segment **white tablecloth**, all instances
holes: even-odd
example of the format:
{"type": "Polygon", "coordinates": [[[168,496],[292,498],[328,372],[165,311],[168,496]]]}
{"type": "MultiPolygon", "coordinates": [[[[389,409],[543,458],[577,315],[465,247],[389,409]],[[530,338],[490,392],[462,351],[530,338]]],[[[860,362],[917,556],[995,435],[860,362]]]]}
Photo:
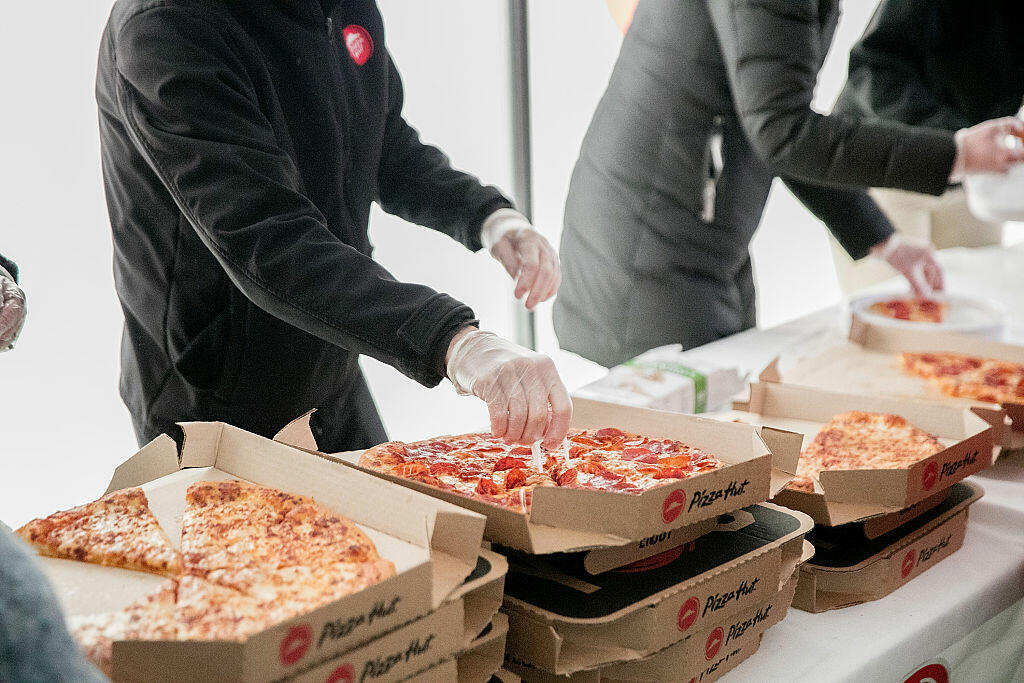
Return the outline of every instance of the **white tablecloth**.
{"type": "MultiPolygon", "coordinates": [[[[956,644],[1024,598],[1024,455],[1018,454],[1002,459],[990,470],[971,478],[985,488],[985,497],[970,508],[966,541],[959,551],[882,600],[816,615],[792,609],[786,619],[766,633],[760,651],[721,680],[731,683],[751,681],[901,681],[925,662],[957,649],[956,644]]],[[[754,374],[776,356],[796,358],[844,339],[844,312],[837,306],[773,329],[748,331],[692,351],[693,356],[740,365],[754,374]]],[[[1009,337],[1018,343],[1024,343],[1024,246],[1015,248],[957,249],[939,254],[946,269],[947,289],[953,293],[985,297],[1005,305],[1010,315],[1009,337]]],[[[1004,641],[1024,642],[1024,619],[1008,619],[1004,641]]],[[[961,669],[952,680],[983,681],[991,679],[980,670],[966,676],[961,669]]]]}

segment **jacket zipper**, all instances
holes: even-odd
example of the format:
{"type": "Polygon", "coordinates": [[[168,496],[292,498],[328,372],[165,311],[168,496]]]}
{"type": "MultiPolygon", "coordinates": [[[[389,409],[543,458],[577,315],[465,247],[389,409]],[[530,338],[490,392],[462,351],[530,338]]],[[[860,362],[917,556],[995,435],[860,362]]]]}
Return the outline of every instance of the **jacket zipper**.
{"type": "Polygon", "coordinates": [[[703,207],[701,215],[702,222],[711,223],[715,220],[715,209],[717,186],[724,166],[723,149],[723,121],[721,115],[716,115],[713,120],[712,128],[707,137],[703,162],[704,167],[703,190],[703,207]]]}
{"type": "Polygon", "coordinates": [[[334,37],[333,26],[333,22],[332,17],[328,16],[325,21],[328,40],[331,45],[334,45],[335,40],[334,37]]]}

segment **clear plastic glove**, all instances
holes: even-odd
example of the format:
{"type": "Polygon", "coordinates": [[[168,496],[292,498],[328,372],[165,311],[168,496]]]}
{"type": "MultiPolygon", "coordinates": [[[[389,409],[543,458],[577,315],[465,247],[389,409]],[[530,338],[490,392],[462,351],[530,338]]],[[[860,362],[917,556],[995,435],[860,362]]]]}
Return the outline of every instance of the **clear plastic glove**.
{"type": "Polygon", "coordinates": [[[13,348],[23,326],[26,314],[26,298],[23,291],[5,269],[0,266],[0,352],[13,348]]]}
{"type": "Polygon", "coordinates": [[[954,182],[961,181],[966,174],[983,173],[1006,173],[1013,164],[1024,162],[1024,145],[1020,145],[1020,139],[1024,139],[1024,121],[1013,117],[1004,117],[983,122],[972,127],[959,130],[955,135],[957,151],[953,169],[950,179],[954,182]]]}
{"type": "Polygon", "coordinates": [[[935,258],[935,250],[931,245],[911,242],[897,234],[893,234],[887,240],[871,248],[871,255],[886,262],[903,275],[910,284],[914,296],[921,298],[929,298],[933,293],[943,291],[944,283],[942,270],[935,258]]]}
{"type": "Polygon", "coordinates": [[[558,448],[567,433],[572,413],[571,400],[550,358],[507,341],[492,333],[470,327],[459,332],[452,341],[446,356],[447,374],[458,392],[464,395],[472,394],[487,403],[493,435],[511,442],[530,444],[542,439],[544,448],[558,448]]]}
{"type": "Polygon", "coordinates": [[[532,311],[536,305],[551,298],[556,294],[561,281],[560,263],[557,254],[546,238],[536,231],[522,214],[512,209],[504,208],[496,211],[484,221],[481,231],[481,241],[495,259],[499,261],[516,282],[515,297],[523,300],[527,309],[532,311]]]}

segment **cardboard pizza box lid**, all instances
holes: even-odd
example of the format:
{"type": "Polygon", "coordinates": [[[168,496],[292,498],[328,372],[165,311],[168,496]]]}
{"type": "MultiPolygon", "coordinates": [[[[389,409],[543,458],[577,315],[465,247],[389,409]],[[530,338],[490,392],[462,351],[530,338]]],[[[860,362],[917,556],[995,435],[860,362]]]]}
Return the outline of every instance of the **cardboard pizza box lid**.
{"type": "Polygon", "coordinates": [[[946,448],[906,468],[874,470],[834,470],[822,472],[816,480],[814,493],[785,489],[773,498],[774,502],[807,513],[819,524],[832,526],[865,520],[871,517],[896,513],[932,497],[936,493],[992,464],[992,426],[969,409],[942,403],[886,397],[837,393],[805,386],[771,382],[752,384],[748,412],[736,411],[716,414],[717,419],[736,419],[803,432],[808,444],[834,415],[851,410],[896,414],[905,418],[913,425],[936,436],[946,448]]]}
{"type": "Polygon", "coordinates": [[[814,559],[801,567],[800,580],[794,605],[804,611],[819,612],[850,606],[884,597],[956,551],[963,544],[970,506],[984,495],[982,487],[970,480],[955,484],[948,498],[939,505],[900,527],[871,540],[831,537],[815,538],[816,554],[814,559]]]}
{"type": "MultiPolygon", "coordinates": [[[[115,469],[108,491],[139,485],[146,493],[154,513],[174,545],[178,546],[187,486],[202,480],[242,479],[315,498],[317,502],[354,520],[375,543],[381,555],[395,563],[397,576],[260,632],[243,642],[120,641],[114,644],[113,669],[116,679],[181,680],[201,671],[210,677],[264,680],[288,675],[306,665],[350,650],[389,630],[433,611],[461,587],[476,565],[485,519],[461,508],[387,484],[379,479],[222,423],[184,423],[185,440],[180,453],[170,437],[160,436],[115,469]],[[404,511],[401,515],[381,514],[382,509],[404,511]]],[[[54,558],[40,558],[67,615],[81,615],[116,611],[156,588],[164,579],[155,575],[54,558]]]]}
{"type": "Polygon", "coordinates": [[[475,568],[462,585],[450,595],[449,599],[462,599],[464,605],[465,627],[465,642],[472,642],[487,628],[502,605],[505,579],[508,571],[508,563],[504,555],[482,548],[475,568]]]}
{"type": "MultiPolygon", "coordinates": [[[[612,426],[653,437],[677,439],[713,453],[729,466],[635,495],[559,487],[542,487],[534,490],[529,514],[436,489],[424,484],[358,467],[361,452],[336,453],[325,457],[482,514],[488,518],[484,536],[494,543],[532,553],[541,554],[627,545],[666,531],[689,526],[745,506],[766,500],[791,480],[799,456],[795,436],[770,429],[760,431],[745,425],[731,425],[699,417],[612,404],[578,398],[574,400],[573,427],[582,428],[612,426]]],[[[286,427],[276,438],[308,450],[311,440],[307,413],[286,427]]]]}
{"type": "Polygon", "coordinates": [[[805,515],[766,503],[752,506],[728,516],[716,530],[683,547],[597,577],[586,571],[579,556],[534,556],[515,552],[511,557],[504,609],[512,621],[508,651],[514,659],[561,675],[602,666],[612,662],[642,659],[688,636],[713,621],[722,620],[777,592],[811,554],[803,538],[813,525],[805,515]]]}

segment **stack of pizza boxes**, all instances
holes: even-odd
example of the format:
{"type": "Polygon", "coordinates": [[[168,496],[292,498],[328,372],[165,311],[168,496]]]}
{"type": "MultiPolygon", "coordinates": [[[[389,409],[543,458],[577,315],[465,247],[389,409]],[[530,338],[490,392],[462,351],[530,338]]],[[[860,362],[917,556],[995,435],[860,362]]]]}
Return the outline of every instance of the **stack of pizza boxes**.
{"type": "MultiPolygon", "coordinates": [[[[314,681],[401,680],[432,671],[455,670],[460,681],[486,681],[502,664],[507,620],[499,613],[507,564],[503,556],[481,549],[485,517],[384,481],[316,455],[221,423],[183,423],[185,439],[181,449],[166,434],[153,441],[115,469],[109,491],[136,486],[143,488],[158,522],[177,546],[188,486],[199,481],[241,480],[312,498],[319,504],[350,519],[370,538],[382,558],[392,561],[397,575],[254,634],[241,642],[121,640],[113,643],[110,671],[113,680],[175,681],[192,680],[254,681],[285,680],[314,681]]],[[[62,559],[41,558],[66,613],[71,616],[115,612],[153,590],[164,579],[159,576],[62,559]]]]}
{"type": "Polygon", "coordinates": [[[801,567],[794,606],[807,611],[818,612],[863,603],[887,595],[956,551],[964,541],[969,506],[983,495],[982,487],[964,479],[990,466],[999,449],[993,444],[999,420],[986,413],[984,419],[967,406],[915,399],[841,393],[769,380],[774,371],[770,369],[750,390],[750,400],[736,403],[737,410],[714,415],[718,419],[770,426],[803,434],[807,444],[837,415],[852,411],[902,416],[910,425],[935,436],[943,449],[909,466],[834,470],[825,470],[813,479],[813,492],[786,487],[773,498],[774,503],[808,514],[816,524],[808,537],[815,549],[813,559],[801,567]]]}
{"type": "MultiPolygon", "coordinates": [[[[381,473],[374,475],[486,516],[485,539],[509,561],[503,610],[508,626],[505,668],[525,680],[618,678],[624,680],[713,680],[757,650],[761,633],[784,617],[796,588],[795,571],[809,557],[810,547],[803,539],[813,525],[806,515],[766,503],[794,474],[800,438],[790,432],[575,398],[573,428],[616,428],[654,438],[675,439],[713,454],[727,466],[633,494],[563,487],[534,488],[528,512],[513,510],[381,473]]],[[[358,469],[359,452],[324,456],[358,469]]]]}

